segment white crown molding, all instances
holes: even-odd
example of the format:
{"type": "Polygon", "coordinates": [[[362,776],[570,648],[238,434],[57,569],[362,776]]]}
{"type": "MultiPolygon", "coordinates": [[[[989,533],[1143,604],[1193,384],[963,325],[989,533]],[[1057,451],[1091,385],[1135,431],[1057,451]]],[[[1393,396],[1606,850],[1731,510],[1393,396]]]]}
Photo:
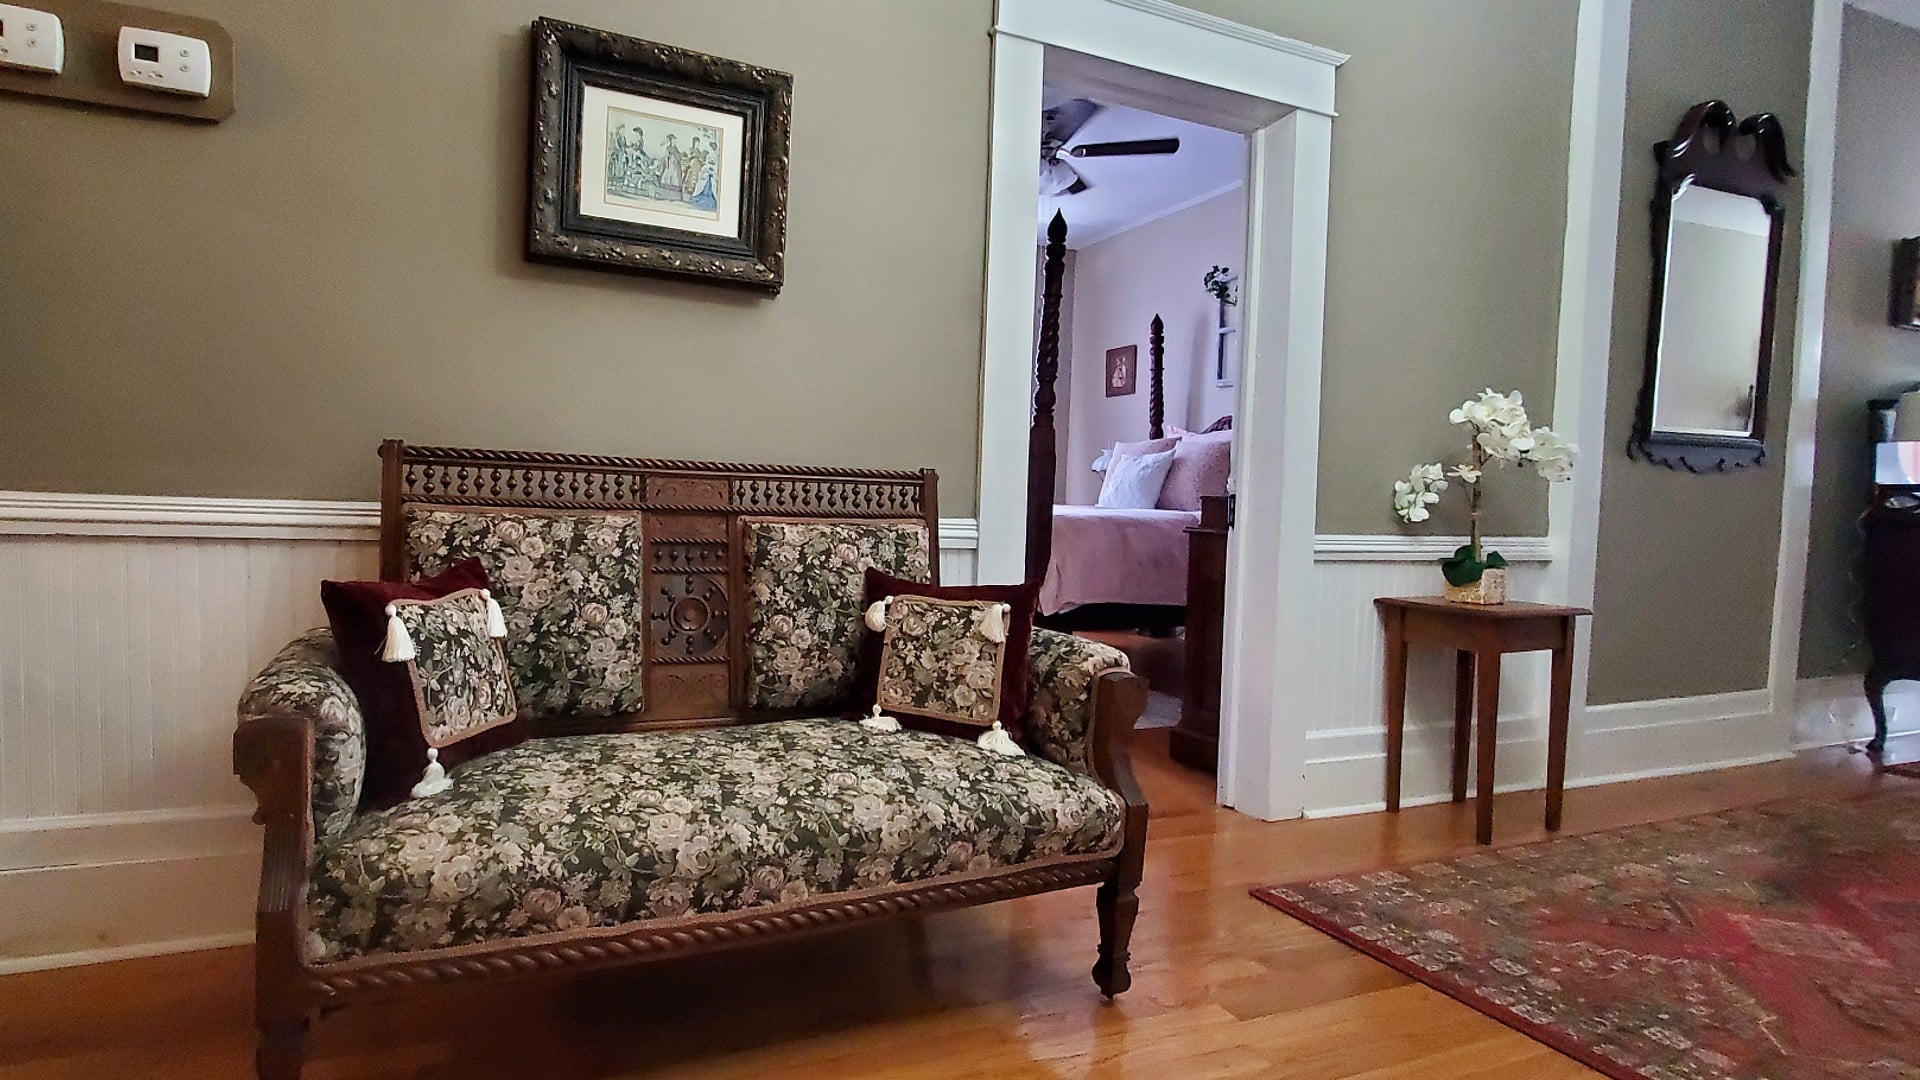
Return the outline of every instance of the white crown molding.
{"type": "Polygon", "coordinates": [[[1103,230],[1077,238],[1071,249],[1075,251],[1084,251],[1100,243],[1126,234],[1152,223],[1190,209],[1244,187],[1245,183],[1242,178],[1156,211],[1146,216],[1103,230]]]}
{"type": "Polygon", "coordinates": [[[1150,15],[1184,24],[1209,33],[1236,39],[1266,49],[1284,53],[1331,67],[1339,67],[1350,59],[1350,55],[1234,22],[1172,3],[1167,0],[1108,0],[1108,2],[1150,15]]]}
{"type": "MultiPolygon", "coordinates": [[[[379,508],[376,502],[0,491],[0,535],[125,536],[221,539],[378,540],[379,508]]],[[[974,518],[941,518],[939,542],[944,550],[972,550],[978,547],[978,521],[974,518]]]]}
{"type": "MultiPolygon", "coordinates": [[[[1313,542],[1315,562],[1393,562],[1441,560],[1452,556],[1458,548],[1468,543],[1466,536],[1331,534],[1318,534],[1313,542]]],[[[1498,552],[1510,562],[1548,562],[1553,559],[1549,537],[1484,537],[1482,547],[1498,552]]]]}

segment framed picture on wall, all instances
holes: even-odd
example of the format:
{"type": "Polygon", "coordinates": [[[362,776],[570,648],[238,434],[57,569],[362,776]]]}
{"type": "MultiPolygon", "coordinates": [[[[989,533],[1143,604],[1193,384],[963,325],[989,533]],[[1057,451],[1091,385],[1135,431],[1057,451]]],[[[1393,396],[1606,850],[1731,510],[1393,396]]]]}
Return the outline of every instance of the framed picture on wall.
{"type": "Polygon", "coordinates": [[[1899,240],[1894,245],[1890,319],[1892,326],[1920,331],[1920,236],[1899,240]]]}
{"type": "Polygon", "coordinates": [[[1105,393],[1108,398],[1135,394],[1137,386],[1137,345],[1129,345],[1107,350],[1105,354],[1105,393]]]}
{"type": "Polygon", "coordinates": [[[784,281],[792,80],[786,73],[543,17],[532,25],[533,68],[528,258],[605,269],[693,278],[778,293],[784,281]]]}

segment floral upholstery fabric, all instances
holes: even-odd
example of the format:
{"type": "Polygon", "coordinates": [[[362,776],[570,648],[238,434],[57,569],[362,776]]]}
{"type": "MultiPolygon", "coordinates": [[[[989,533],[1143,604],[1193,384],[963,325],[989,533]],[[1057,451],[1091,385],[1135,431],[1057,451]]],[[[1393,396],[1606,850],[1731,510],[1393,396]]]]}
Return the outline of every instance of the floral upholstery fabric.
{"type": "Polygon", "coordinates": [[[312,629],[283,648],[246,686],[237,708],[240,723],[279,716],[305,717],[311,720],[314,742],[311,805],[316,840],[322,843],[344,832],[353,818],[361,797],[366,761],[365,723],[359,702],[337,667],[338,653],[328,629],[312,629]]]}
{"type": "Polygon", "coordinates": [[[1089,778],[1035,758],[1000,756],[960,739],[909,731],[880,734],[841,720],[796,720],[702,730],[537,739],[454,769],[452,790],[359,817],[339,840],[319,852],[309,897],[309,956],[321,962],[640,921],[755,908],[1065,856],[1110,854],[1122,840],[1121,799],[1089,778]]]}
{"type": "Polygon", "coordinates": [[[876,700],[881,708],[985,727],[999,719],[1006,644],[990,640],[982,631],[983,619],[999,616],[1000,604],[977,601],[951,601],[915,596],[898,596],[889,600],[876,700]]]}
{"type": "Polygon", "coordinates": [[[407,664],[414,691],[422,732],[429,747],[445,747],[480,732],[516,719],[517,705],[502,645],[488,634],[487,600],[478,589],[467,589],[430,601],[396,601],[393,609],[416,646],[416,658],[407,664]]]}
{"type": "Polygon", "coordinates": [[[644,613],[642,591],[644,548],[639,514],[455,511],[412,509],[407,519],[407,545],[415,572],[432,574],[466,558],[480,558],[507,622],[506,651],[520,705],[536,715],[605,716],[641,711],[643,700],[644,613]]]}
{"type": "Polygon", "coordinates": [[[1064,633],[1037,628],[1033,632],[1029,676],[1031,711],[1025,729],[1031,745],[1041,756],[1080,774],[1089,771],[1093,679],[1110,670],[1129,670],[1127,655],[1112,647],[1064,633]]]}
{"type": "Polygon", "coordinates": [[[897,577],[923,582],[930,579],[929,539],[924,525],[916,523],[866,522],[792,522],[747,519],[743,529],[750,612],[745,631],[748,701],[752,708],[836,708],[846,704],[852,693],[863,629],[864,571],[871,566],[897,577]]]}

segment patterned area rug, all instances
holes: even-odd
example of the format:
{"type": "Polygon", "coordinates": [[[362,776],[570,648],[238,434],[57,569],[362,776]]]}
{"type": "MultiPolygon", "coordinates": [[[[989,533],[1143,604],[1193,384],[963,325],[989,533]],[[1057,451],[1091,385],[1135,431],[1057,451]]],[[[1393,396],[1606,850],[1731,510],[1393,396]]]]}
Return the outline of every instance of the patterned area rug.
{"type": "Polygon", "coordinates": [[[1477,853],[1451,860],[1254,890],[1255,897],[1613,1077],[1656,1080],[1913,1080],[1920,1077],[1920,787],[1853,800],[1795,801],[1477,853]]]}

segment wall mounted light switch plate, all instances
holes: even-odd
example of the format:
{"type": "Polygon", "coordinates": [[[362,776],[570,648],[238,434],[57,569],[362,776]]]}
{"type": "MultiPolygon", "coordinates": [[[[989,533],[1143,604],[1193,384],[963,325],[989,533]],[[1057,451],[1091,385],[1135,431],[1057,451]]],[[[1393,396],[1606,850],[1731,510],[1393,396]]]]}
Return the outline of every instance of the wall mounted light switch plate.
{"type": "Polygon", "coordinates": [[[210,96],[213,79],[211,53],[207,41],[188,36],[132,26],[123,26],[119,31],[118,48],[119,71],[122,81],[130,85],[157,91],[203,98],[210,96]]]}
{"type": "Polygon", "coordinates": [[[0,67],[9,67],[57,75],[63,71],[65,62],[64,28],[59,17],[48,12],[0,2],[0,67]]]}

